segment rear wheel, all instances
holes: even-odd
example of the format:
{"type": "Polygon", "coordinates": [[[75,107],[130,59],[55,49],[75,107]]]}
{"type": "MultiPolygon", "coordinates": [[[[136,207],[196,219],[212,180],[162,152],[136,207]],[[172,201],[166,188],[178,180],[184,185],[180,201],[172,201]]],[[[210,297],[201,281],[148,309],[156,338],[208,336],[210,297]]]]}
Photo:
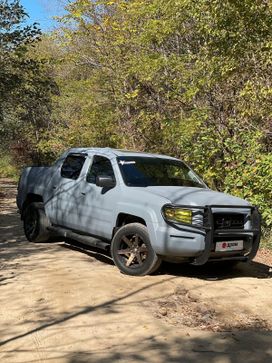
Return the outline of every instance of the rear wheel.
{"type": "Polygon", "coordinates": [[[136,276],[143,276],[155,272],[159,267],[161,263],[161,259],[156,254],[151,245],[148,233],[147,227],[139,223],[131,223],[120,228],[116,233],[113,238],[111,246],[111,253],[115,264],[120,270],[126,274],[136,276]]]}
{"type": "Polygon", "coordinates": [[[23,215],[24,229],[25,235],[27,239],[31,242],[47,242],[50,237],[50,233],[47,228],[51,225],[46,215],[44,210],[43,203],[36,202],[28,205],[25,210],[23,215]]]}

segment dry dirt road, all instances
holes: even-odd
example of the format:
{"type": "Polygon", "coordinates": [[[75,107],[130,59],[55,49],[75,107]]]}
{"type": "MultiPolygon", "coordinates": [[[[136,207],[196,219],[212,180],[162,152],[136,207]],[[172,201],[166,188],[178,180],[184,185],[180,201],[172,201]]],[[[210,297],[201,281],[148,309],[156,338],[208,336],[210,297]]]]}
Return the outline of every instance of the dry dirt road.
{"type": "Polygon", "coordinates": [[[0,362],[18,363],[25,362],[57,362],[73,363],[152,362],[156,363],[177,362],[225,363],[244,362],[272,362],[272,306],[272,290],[271,267],[263,263],[255,262],[230,270],[220,267],[173,266],[165,264],[157,275],[138,278],[123,275],[114,267],[110,258],[96,251],[64,243],[30,244],[24,237],[19,217],[16,211],[15,200],[16,188],[9,180],[2,180],[0,184],[1,195],[0,200],[0,362]]]}

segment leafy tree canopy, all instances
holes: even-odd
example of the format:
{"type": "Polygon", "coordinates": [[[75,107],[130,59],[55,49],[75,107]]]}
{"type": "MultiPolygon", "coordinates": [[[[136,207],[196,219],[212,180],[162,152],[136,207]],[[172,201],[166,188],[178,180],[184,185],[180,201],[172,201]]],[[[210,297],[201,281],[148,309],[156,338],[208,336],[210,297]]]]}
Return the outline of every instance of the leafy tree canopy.
{"type": "MultiPolygon", "coordinates": [[[[264,0],[168,0],[75,0],[67,2],[66,15],[59,19],[60,29],[43,37],[30,52],[31,41],[40,36],[26,29],[17,36],[15,42],[7,41],[0,54],[7,54],[8,60],[0,72],[6,72],[0,87],[13,90],[0,96],[3,101],[6,94],[16,96],[16,107],[13,119],[30,128],[31,132],[20,132],[39,156],[51,159],[69,146],[110,146],[169,154],[184,159],[196,169],[212,187],[243,197],[260,206],[266,226],[272,226],[271,154],[272,54],[272,13],[271,2],[264,0]],[[39,71],[32,71],[38,65],[39,71]]],[[[5,34],[16,34],[16,29],[25,15],[17,2],[0,1],[7,10],[13,8],[13,16],[4,16],[5,34]]],[[[5,106],[3,113],[9,109],[5,106]]]]}
{"type": "Polygon", "coordinates": [[[48,123],[50,108],[50,94],[53,83],[44,67],[44,61],[38,59],[34,54],[34,49],[41,36],[41,32],[36,24],[24,26],[24,22],[27,16],[25,11],[18,1],[0,0],[0,137],[2,146],[8,144],[17,148],[21,143],[28,145],[31,150],[33,142],[39,140],[39,130],[45,127],[48,123]],[[35,136],[33,141],[33,133],[35,136]]]}

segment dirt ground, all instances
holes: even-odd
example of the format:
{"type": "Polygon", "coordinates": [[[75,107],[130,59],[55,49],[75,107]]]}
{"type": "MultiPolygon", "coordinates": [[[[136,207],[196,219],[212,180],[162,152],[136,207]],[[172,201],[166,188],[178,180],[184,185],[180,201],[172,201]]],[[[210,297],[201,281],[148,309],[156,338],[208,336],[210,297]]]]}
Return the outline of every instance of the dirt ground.
{"type": "Polygon", "coordinates": [[[250,264],[240,264],[234,269],[218,266],[192,267],[194,266],[164,264],[156,275],[144,277],[131,277],[121,274],[107,255],[76,244],[67,244],[63,242],[33,244],[26,241],[15,203],[16,187],[8,180],[1,180],[0,185],[0,363],[42,362],[79,363],[143,362],[170,363],[179,362],[224,363],[245,362],[249,363],[272,362],[272,285],[271,254],[265,250],[266,259],[262,261],[262,251],[257,260],[250,264]]]}

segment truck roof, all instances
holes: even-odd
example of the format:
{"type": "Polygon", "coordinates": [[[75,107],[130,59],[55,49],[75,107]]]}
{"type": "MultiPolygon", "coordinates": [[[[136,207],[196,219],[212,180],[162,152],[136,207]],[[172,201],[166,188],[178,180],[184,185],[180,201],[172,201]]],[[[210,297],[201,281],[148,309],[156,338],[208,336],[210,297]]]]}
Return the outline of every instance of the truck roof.
{"type": "Polygon", "coordinates": [[[177,160],[177,158],[161,154],[149,153],[133,151],[134,150],[126,150],[110,148],[106,147],[107,148],[103,148],[89,147],[91,148],[85,147],[87,148],[72,148],[67,151],[70,153],[81,153],[92,154],[98,152],[98,153],[102,153],[109,156],[133,156],[154,157],[159,157],[164,158],[173,159],[177,160]]]}

